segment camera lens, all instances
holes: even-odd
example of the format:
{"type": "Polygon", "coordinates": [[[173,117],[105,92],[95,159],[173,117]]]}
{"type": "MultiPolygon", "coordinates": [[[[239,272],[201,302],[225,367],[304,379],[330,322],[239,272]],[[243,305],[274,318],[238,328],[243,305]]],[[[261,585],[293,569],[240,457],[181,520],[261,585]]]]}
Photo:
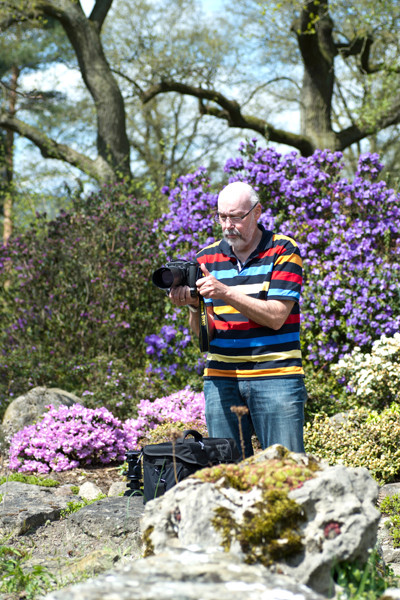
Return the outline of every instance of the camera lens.
{"type": "Polygon", "coordinates": [[[154,272],[152,279],[153,283],[158,287],[162,289],[167,289],[183,284],[184,280],[185,271],[178,267],[162,267],[154,272]]]}
{"type": "Polygon", "coordinates": [[[160,277],[162,284],[165,288],[169,288],[172,287],[173,281],[174,279],[171,270],[167,269],[165,269],[160,275],[160,277]]]}

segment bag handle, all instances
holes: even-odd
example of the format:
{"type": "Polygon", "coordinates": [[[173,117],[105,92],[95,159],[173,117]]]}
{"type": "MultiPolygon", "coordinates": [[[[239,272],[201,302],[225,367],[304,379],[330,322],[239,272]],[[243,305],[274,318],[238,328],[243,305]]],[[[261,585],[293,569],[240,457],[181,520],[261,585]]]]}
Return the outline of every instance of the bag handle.
{"type": "Polygon", "coordinates": [[[184,440],[190,435],[192,435],[195,439],[196,442],[199,442],[203,440],[203,436],[197,431],[193,429],[188,429],[190,430],[185,430],[183,433],[183,440],[184,440]]]}

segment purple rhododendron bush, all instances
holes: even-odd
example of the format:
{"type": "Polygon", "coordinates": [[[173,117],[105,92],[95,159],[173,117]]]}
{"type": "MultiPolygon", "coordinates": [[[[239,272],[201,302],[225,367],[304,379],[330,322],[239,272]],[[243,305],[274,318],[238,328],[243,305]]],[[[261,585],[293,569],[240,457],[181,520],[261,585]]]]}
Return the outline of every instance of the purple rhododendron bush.
{"type": "Polygon", "coordinates": [[[153,401],[143,400],[137,406],[138,417],[122,422],[105,408],[88,409],[77,403],[71,407],[63,406],[57,409],[50,405],[48,410],[39,422],[24,428],[13,436],[10,446],[9,459],[9,469],[21,472],[30,472],[47,473],[51,471],[64,471],[78,467],[93,465],[102,465],[114,462],[122,462],[127,451],[140,448],[147,440],[149,435],[160,425],[177,423],[180,427],[186,424],[183,428],[197,427],[204,431],[205,422],[203,393],[195,393],[188,388],[167,397],[160,397],[153,401]]]}
{"type": "MultiPolygon", "coordinates": [[[[217,204],[217,193],[203,167],[179,178],[174,186],[162,189],[163,199],[144,200],[144,187],[134,194],[124,183],[106,186],[86,199],[76,199],[72,210],[51,221],[40,215],[31,226],[0,248],[0,284],[2,292],[0,307],[0,417],[11,399],[35,386],[60,387],[77,394],[88,408],[104,407],[119,419],[124,432],[131,426],[131,442],[158,425],[157,416],[169,415],[170,421],[189,422],[185,419],[174,419],[176,404],[173,395],[195,394],[187,402],[196,404],[201,389],[204,358],[188,329],[187,310],[173,307],[166,296],[151,283],[152,272],[170,259],[192,259],[200,248],[220,238],[222,232],[213,219],[217,204]]],[[[258,190],[263,208],[262,223],[267,228],[293,237],[299,244],[304,264],[304,283],[302,301],[302,340],[309,395],[307,419],[320,410],[330,414],[353,407],[360,402],[330,370],[331,366],[358,347],[361,352],[370,352],[374,341],[384,335],[393,336],[400,326],[400,194],[385,184],[383,167],[376,154],[361,154],[355,175],[345,176],[345,161],[339,152],[317,151],[307,159],[292,153],[282,154],[251,141],[241,146],[237,157],[228,160],[225,166],[226,181],[245,180],[258,190]]]]}
{"type": "MultiPolygon", "coordinates": [[[[254,140],[241,146],[239,157],[227,161],[225,169],[230,181],[243,180],[254,186],[259,193],[263,207],[262,223],[267,228],[293,237],[299,243],[304,263],[304,283],[302,301],[302,341],[306,367],[321,375],[334,363],[357,347],[368,352],[373,342],[382,335],[392,336],[400,328],[400,195],[379,178],[383,168],[376,153],[360,155],[357,171],[352,179],[343,175],[345,165],[341,152],[317,151],[309,158],[300,157],[294,152],[282,156],[272,148],[259,148],[254,140]]],[[[179,179],[175,188],[164,190],[170,201],[170,208],[154,226],[163,238],[159,246],[167,258],[192,258],[199,248],[219,237],[221,232],[210,217],[216,206],[217,196],[209,192],[209,184],[204,168],[196,173],[179,179]]],[[[146,338],[148,355],[151,359],[150,372],[170,383],[178,375],[182,384],[182,374],[201,371],[202,361],[196,348],[188,346],[183,354],[182,328],[186,326],[186,311],[168,309],[166,316],[168,324],[146,338]]]]}

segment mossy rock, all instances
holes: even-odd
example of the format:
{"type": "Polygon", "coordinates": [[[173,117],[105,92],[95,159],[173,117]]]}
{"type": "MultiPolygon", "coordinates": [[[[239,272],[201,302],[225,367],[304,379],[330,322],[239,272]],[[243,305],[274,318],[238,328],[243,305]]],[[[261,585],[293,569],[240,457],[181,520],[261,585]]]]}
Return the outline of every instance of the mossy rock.
{"type": "Polygon", "coordinates": [[[293,500],[289,498],[290,491],[303,485],[305,481],[314,477],[319,467],[315,460],[307,459],[305,464],[300,464],[282,446],[279,458],[263,460],[262,453],[237,464],[219,465],[199,471],[193,477],[207,483],[213,483],[220,487],[230,488],[246,493],[257,487],[260,491],[259,500],[243,513],[240,523],[235,517],[234,511],[222,506],[216,508],[212,524],[216,530],[220,532],[225,551],[229,551],[233,542],[238,542],[248,564],[261,563],[267,566],[278,560],[302,552],[302,538],[300,528],[305,518],[302,508],[293,500]]]}

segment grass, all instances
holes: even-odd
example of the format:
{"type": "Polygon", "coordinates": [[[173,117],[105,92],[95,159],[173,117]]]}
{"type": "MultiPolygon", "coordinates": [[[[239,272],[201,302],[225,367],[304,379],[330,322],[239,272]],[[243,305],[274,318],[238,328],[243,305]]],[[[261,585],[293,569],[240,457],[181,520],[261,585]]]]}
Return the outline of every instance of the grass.
{"type": "Polygon", "coordinates": [[[21,550],[17,550],[7,546],[0,545],[0,592],[10,594],[17,598],[24,598],[31,600],[46,593],[55,587],[56,582],[54,576],[43,566],[37,565],[29,569],[24,566],[24,562],[30,556],[21,550]]]}
{"type": "Polygon", "coordinates": [[[78,511],[82,508],[107,497],[105,494],[99,494],[95,499],[89,500],[83,499],[79,501],[72,501],[67,503],[67,508],[61,511],[60,517],[63,518],[78,511]]]}
{"type": "Polygon", "coordinates": [[[28,475],[21,473],[9,473],[8,475],[0,477],[0,486],[8,481],[13,481],[35,485],[49,487],[55,487],[59,486],[59,482],[53,479],[40,476],[32,475],[28,475]]]}
{"type": "Polygon", "coordinates": [[[357,562],[343,562],[335,566],[333,570],[333,577],[336,582],[343,589],[336,597],[337,600],[378,600],[389,587],[398,587],[398,578],[394,576],[392,570],[385,565],[383,560],[377,550],[373,550],[366,564],[360,567],[357,562]]]}

